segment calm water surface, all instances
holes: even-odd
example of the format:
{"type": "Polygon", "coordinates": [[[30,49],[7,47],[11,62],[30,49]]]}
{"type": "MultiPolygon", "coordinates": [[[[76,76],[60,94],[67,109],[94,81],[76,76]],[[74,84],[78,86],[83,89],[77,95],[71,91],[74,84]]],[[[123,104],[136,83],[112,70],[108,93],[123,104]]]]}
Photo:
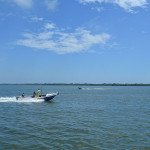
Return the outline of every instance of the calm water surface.
{"type": "Polygon", "coordinates": [[[98,87],[90,86],[83,90],[79,90],[77,86],[42,86],[43,92],[47,93],[50,91],[52,92],[59,91],[60,95],[56,96],[52,102],[46,102],[35,100],[18,101],[14,99],[16,95],[21,95],[24,91],[25,95],[30,95],[40,87],[35,85],[0,85],[0,149],[3,150],[68,150],[150,150],[150,87],[128,87],[102,86],[98,87]]]}

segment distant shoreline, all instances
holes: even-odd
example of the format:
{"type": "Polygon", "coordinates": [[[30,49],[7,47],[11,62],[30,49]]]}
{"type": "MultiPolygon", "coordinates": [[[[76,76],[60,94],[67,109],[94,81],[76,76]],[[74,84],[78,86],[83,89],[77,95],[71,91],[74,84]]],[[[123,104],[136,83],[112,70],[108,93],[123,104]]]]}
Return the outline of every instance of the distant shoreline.
{"type": "Polygon", "coordinates": [[[68,86],[66,85],[71,86],[69,85],[74,86],[150,86],[150,84],[146,84],[140,83],[131,84],[125,83],[126,84],[122,83],[108,83],[96,84],[82,83],[84,84],[78,83],[67,83],[69,84],[65,83],[19,83],[21,84],[17,83],[19,84],[15,83],[10,84],[12,83],[0,83],[0,85],[64,85],[68,86]]]}

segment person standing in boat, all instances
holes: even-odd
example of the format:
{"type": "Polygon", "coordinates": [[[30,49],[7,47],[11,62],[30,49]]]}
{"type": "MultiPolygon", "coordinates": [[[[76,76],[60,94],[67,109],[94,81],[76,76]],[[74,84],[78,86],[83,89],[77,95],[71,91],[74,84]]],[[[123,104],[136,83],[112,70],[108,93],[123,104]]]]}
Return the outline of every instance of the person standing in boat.
{"type": "Polygon", "coordinates": [[[37,98],[38,98],[40,93],[40,89],[38,89],[37,94],[37,98]]]}
{"type": "Polygon", "coordinates": [[[24,92],[22,95],[22,98],[24,98],[24,92]]]}
{"type": "Polygon", "coordinates": [[[34,90],[33,97],[33,98],[36,97],[36,92],[34,90]]]}

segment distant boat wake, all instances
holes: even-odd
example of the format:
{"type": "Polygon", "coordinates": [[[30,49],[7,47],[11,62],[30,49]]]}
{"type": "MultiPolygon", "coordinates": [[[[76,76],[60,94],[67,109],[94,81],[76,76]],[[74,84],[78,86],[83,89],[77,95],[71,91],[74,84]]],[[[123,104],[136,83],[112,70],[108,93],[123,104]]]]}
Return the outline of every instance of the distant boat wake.
{"type": "MultiPolygon", "coordinates": [[[[106,88],[88,88],[78,87],[79,90],[106,90],[106,88]]],[[[108,88],[107,87],[107,89],[108,89],[108,88]]]]}
{"type": "Polygon", "coordinates": [[[44,100],[43,99],[39,99],[35,98],[34,99],[29,97],[30,98],[20,99],[16,100],[16,97],[0,97],[0,103],[13,102],[20,103],[24,102],[22,103],[29,103],[33,102],[31,103],[35,102],[37,103],[40,102],[44,102],[44,100]]]}

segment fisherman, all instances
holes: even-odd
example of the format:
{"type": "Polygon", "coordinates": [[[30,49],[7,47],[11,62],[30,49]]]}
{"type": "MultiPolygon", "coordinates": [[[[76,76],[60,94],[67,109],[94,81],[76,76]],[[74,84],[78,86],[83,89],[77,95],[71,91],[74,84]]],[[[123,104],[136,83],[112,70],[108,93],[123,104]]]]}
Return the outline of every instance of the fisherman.
{"type": "Polygon", "coordinates": [[[33,97],[33,98],[36,97],[36,92],[34,90],[33,97]]]}
{"type": "Polygon", "coordinates": [[[24,92],[22,95],[22,98],[24,98],[24,92]]]}
{"type": "Polygon", "coordinates": [[[38,89],[37,94],[37,99],[39,97],[40,89],[38,89]]]}

